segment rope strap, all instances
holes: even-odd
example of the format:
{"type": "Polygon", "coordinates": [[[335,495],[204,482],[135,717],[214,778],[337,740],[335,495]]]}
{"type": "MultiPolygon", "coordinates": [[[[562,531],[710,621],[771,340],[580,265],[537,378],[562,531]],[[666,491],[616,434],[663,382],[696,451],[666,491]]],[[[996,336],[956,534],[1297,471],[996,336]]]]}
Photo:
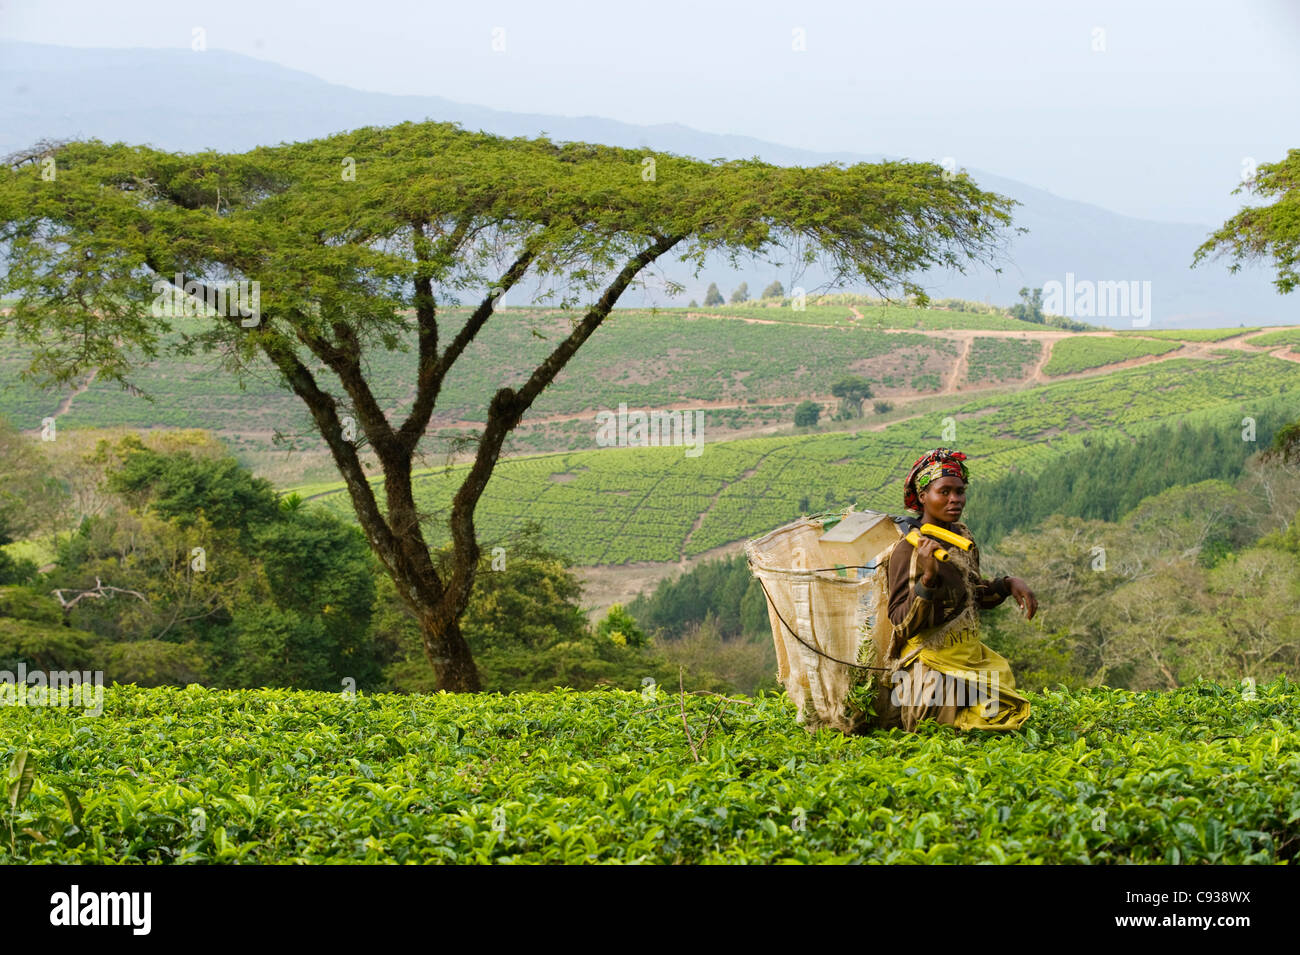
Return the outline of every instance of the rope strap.
{"type": "Polygon", "coordinates": [[[882,672],[889,672],[889,668],[869,666],[838,659],[828,654],[803,640],[781,615],[775,603],[768,592],[763,579],[758,577],[760,584],[773,611],[792,636],[804,646],[831,661],[854,668],[868,670],[878,670],[882,672]]]}

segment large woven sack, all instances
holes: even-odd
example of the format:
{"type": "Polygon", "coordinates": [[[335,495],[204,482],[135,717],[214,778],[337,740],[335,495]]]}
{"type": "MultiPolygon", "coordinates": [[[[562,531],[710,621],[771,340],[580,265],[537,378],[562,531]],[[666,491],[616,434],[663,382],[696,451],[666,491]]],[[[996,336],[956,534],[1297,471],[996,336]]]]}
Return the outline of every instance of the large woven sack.
{"type": "Polygon", "coordinates": [[[802,518],[746,543],[745,553],[752,574],[759,579],[765,591],[778,664],[778,679],[797,706],[799,722],[811,732],[827,726],[849,734],[896,724],[898,712],[891,704],[888,651],[893,630],[887,614],[888,591],[886,581],[888,553],[903,535],[890,515],[850,509],[843,513],[802,518]]]}

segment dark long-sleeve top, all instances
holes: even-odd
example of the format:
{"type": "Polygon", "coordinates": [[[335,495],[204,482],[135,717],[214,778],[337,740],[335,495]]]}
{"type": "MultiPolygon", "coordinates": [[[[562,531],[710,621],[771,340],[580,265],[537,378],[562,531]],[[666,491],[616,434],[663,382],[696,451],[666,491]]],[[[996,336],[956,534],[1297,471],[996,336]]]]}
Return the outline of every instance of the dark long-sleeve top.
{"type": "Polygon", "coordinates": [[[973,541],[969,553],[973,560],[975,576],[970,580],[952,560],[938,563],[938,580],[933,588],[926,588],[921,582],[922,573],[918,565],[914,574],[910,571],[915,548],[903,538],[896,544],[888,562],[889,603],[888,608],[889,618],[894,625],[893,642],[889,656],[897,656],[907,641],[917,634],[944,624],[962,612],[971,598],[980,610],[996,608],[1011,594],[1007,576],[991,580],[979,577],[979,553],[972,536],[964,524],[955,521],[947,528],[973,541]]]}

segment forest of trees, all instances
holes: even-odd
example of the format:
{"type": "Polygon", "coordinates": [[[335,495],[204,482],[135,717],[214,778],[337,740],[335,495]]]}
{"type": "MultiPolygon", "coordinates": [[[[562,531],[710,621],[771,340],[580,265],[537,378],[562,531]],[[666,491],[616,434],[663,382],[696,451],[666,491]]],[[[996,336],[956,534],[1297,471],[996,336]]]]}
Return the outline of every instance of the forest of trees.
{"type": "MultiPolygon", "coordinates": [[[[376,590],[372,559],[358,528],[328,514],[302,507],[297,499],[278,501],[269,483],[255,478],[204,437],[173,437],[167,450],[146,447],[138,436],[129,435],[113,446],[105,441],[78,462],[81,489],[99,495],[93,509],[60,538],[54,563],[43,572],[31,561],[5,560],[0,572],[0,669],[19,663],[56,669],[102,669],[120,682],[151,684],[201,682],[216,686],[289,686],[336,690],[346,676],[363,685],[380,680],[383,657],[366,637],[376,590]]],[[[73,511],[72,500],[61,500],[56,484],[39,492],[12,482],[7,493],[46,503],[44,529],[60,529],[59,518],[73,511]]],[[[9,456],[29,459],[25,474],[41,474],[42,446],[28,444],[7,427],[0,440],[9,456]]],[[[24,529],[11,511],[1,532],[8,538],[24,529]]]]}
{"type": "Polygon", "coordinates": [[[1184,423],[1161,427],[1135,440],[1122,437],[1084,437],[1084,448],[1061,456],[1045,473],[1035,476],[1017,472],[987,484],[974,479],[968,491],[969,513],[964,519],[983,548],[995,547],[1012,529],[1028,527],[1054,514],[1114,522],[1144,499],[1170,487],[1214,479],[1234,481],[1241,476],[1251,455],[1271,443],[1284,422],[1266,413],[1257,416],[1255,442],[1243,441],[1238,431],[1215,426],[1192,427],[1184,423]]]}
{"type": "MultiPolygon", "coordinates": [[[[416,623],[354,525],[291,497],[278,500],[269,483],[254,477],[210,437],[194,432],[102,440],[89,452],[51,455],[0,420],[0,448],[13,477],[0,492],[0,542],[67,530],[49,567],[0,551],[0,669],[103,670],[106,680],[147,686],[200,684],[224,688],[270,686],[308,689],[425,692],[436,688],[416,623]]],[[[676,685],[681,666],[688,688],[720,690],[775,688],[764,646],[738,655],[723,646],[723,636],[704,626],[682,640],[651,640],[627,611],[616,605],[593,627],[582,606],[582,585],[568,561],[541,544],[541,530],[534,522],[505,542],[505,566],[496,565],[487,547],[465,619],[465,632],[488,691],[546,690],[560,684],[583,690],[604,683],[638,689],[647,678],[676,685]]]]}

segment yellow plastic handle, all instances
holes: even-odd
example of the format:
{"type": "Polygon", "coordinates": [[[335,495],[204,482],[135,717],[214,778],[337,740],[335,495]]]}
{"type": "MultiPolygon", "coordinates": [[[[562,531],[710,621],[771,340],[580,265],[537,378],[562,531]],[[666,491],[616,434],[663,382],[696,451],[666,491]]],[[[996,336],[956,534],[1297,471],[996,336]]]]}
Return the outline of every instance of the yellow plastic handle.
{"type": "MultiPolygon", "coordinates": [[[[916,529],[912,529],[906,536],[906,540],[916,548],[921,541],[921,536],[916,529]]],[[[949,556],[947,551],[942,548],[937,548],[933,554],[936,560],[941,561],[949,561],[949,556]]]]}
{"type": "Polygon", "coordinates": [[[955,533],[931,523],[924,523],[920,529],[920,533],[930,536],[959,547],[964,550],[969,551],[971,545],[971,541],[955,533]]]}

